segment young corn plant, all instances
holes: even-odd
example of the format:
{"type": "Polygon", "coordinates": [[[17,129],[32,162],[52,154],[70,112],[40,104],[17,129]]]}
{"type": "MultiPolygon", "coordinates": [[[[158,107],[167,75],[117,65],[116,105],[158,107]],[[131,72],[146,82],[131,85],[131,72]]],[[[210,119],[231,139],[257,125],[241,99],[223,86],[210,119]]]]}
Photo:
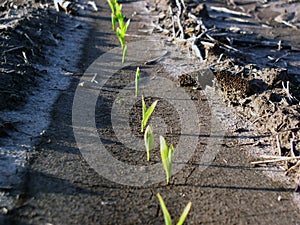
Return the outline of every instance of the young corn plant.
{"type": "Polygon", "coordinates": [[[127,30],[128,27],[130,23],[130,19],[125,23],[124,17],[122,11],[122,4],[120,4],[117,2],[116,1],[115,8],[115,14],[118,21],[119,27],[116,28],[116,33],[120,43],[123,50],[122,61],[122,63],[124,63],[127,52],[127,46],[125,43],[125,38],[127,30]]]}
{"type": "Polygon", "coordinates": [[[169,147],[167,144],[164,137],[162,136],[160,136],[160,147],[161,157],[164,169],[166,174],[166,180],[168,185],[169,183],[171,178],[172,168],[172,162],[174,154],[174,148],[172,144],[169,147]]]}
{"type": "Polygon", "coordinates": [[[128,26],[129,26],[130,22],[130,20],[129,20],[125,23],[124,17],[122,11],[122,4],[119,4],[117,0],[107,0],[108,3],[111,9],[111,19],[112,27],[113,31],[116,31],[116,34],[119,41],[121,45],[122,51],[123,49],[122,59],[122,63],[124,63],[127,51],[127,46],[125,43],[125,38],[128,26]],[[118,28],[117,25],[117,21],[118,23],[118,28]]]}
{"type": "Polygon", "coordinates": [[[154,140],[153,129],[151,125],[148,125],[146,128],[144,135],[144,139],[147,155],[147,161],[150,161],[151,156],[154,144],[154,140]]]}
{"type": "Polygon", "coordinates": [[[142,96],[142,115],[141,128],[141,132],[143,133],[147,124],[147,123],[155,108],[158,101],[159,100],[154,101],[148,109],[147,110],[146,105],[143,94],[142,96]]]}
{"type": "MultiPolygon", "coordinates": [[[[165,225],[172,225],[172,222],[171,217],[163,199],[159,193],[158,192],[157,196],[159,200],[160,204],[164,217],[165,225]]],[[[192,205],[192,204],[193,203],[189,202],[184,209],[177,224],[175,225],[182,225],[186,219],[187,216],[189,212],[192,205]]]]}
{"type": "Polygon", "coordinates": [[[137,98],[139,91],[139,85],[140,73],[140,69],[141,68],[137,67],[135,79],[135,95],[137,98]]]}

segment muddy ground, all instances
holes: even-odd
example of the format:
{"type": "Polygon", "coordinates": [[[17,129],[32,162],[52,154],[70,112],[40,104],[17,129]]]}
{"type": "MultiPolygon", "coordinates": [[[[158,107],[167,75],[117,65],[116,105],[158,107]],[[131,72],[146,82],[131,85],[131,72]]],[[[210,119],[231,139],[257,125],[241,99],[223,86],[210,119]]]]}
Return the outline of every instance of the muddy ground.
{"type": "MultiPolygon", "coordinates": [[[[61,93],[54,106],[50,126],[37,147],[36,151],[30,154],[27,176],[22,194],[19,198],[17,206],[6,212],[6,224],[163,224],[163,219],[156,196],[157,191],[162,194],[173,217],[178,218],[181,211],[188,201],[192,201],[193,206],[186,224],[231,224],[235,223],[248,224],[296,224],[299,219],[299,210],[292,200],[294,186],[270,179],[263,174],[261,169],[249,165],[257,157],[249,156],[247,145],[241,144],[240,139],[261,141],[260,136],[250,137],[239,126],[236,133],[226,132],[224,138],[217,142],[218,137],[211,135],[215,125],[211,124],[212,112],[202,83],[198,84],[197,75],[187,73],[179,77],[179,81],[184,88],[199,111],[199,133],[194,134],[197,138],[196,151],[184,166],[171,180],[171,184],[167,186],[164,181],[154,184],[137,186],[123,185],[105,178],[95,171],[82,155],[77,146],[72,127],[72,106],[75,91],[80,81],[75,75],[68,90],[61,93]],[[201,157],[211,141],[220,151],[209,165],[204,164],[201,157]]],[[[290,36],[290,47],[286,47],[283,40],[283,48],[278,50],[278,40],[274,41],[274,37],[260,38],[260,43],[267,40],[267,46],[257,46],[252,26],[248,27],[249,37],[237,28],[239,24],[233,23],[236,32],[228,32],[228,13],[220,16],[220,12],[208,7],[207,11],[198,14],[208,28],[215,26],[195,43],[218,80],[217,85],[225,94],[225,101],[235,108],[256,125],[262,134],[272,135],[279,131],[298,126],[297,66],[288,68],[292,73],[286,71],[282,65],[277,69],[271,69],[263,59],[271,52],[271,56],[290,53],[283,57],[293,57],[296,64],[297,42],[290,36]],[[296,99],[290,99],[282,89],[280,80],[290,82],[291,95],[296,99]],[[279,118],[285,119],[279,128],[269,129],[277,125],[279,118]],[[227,38],[242,38],[233,45],[227,38]],[[252,55],[257,54],[255,50],[265,54],[257,58],[252,55]],[[256,110],[251,117],[247,110],[256,110]],[[261,101],[265,98],[272,108],[261,101]],[[287,112],[287,117],[282,117],[281,111],[287,112]],[[259,117],[269,118],[265,121],[259,121],[259,117]],[[256,46],[249,48],[249,42],[256,46]],[[271,76],[265,77],[266,73],[271,76]]],[[[98,134],[106,149],[117,159],[130,165],[147,165],[145,158],[146,153],[129,148],[119,140],[113,128],[111,118],[111,109],[115,103],[122,105],[124,101],[116,98],[123,88],[134,81],[135,68],[139,65],[142,69],[142,75],[154,80],[158,77],[168,78],[176,86],[178,82],[166,67],[164,62],[155,61],[154,65],[134,64],[124,68],[106,82],[102,90],[93,90],[99,95],[95,109],[95,122],[98,134]]],[[[83,13],[76,16],[89,17],[92,28],[83,48],[82,58],[78,64],[78,72],[86,70],[91,63],[102,54],[119,45],[110,26],[110,13],[106,2],[98,1],[99,10],[96,14],[83,13]]],[[[159,14],[159,24],[172,39],[172,29],[168,29],[167,20],[162,14],[165,6],[158,4],[155,11],[155,2],[147,2],[147,15],[143,10],[135,12],[134,4],[139,3],[141,8],[145,2],[123,2],[126,15],[133,20],[129,32],[128,43],[153,37],[152,27],[148,20],[159,14]]],[[[154,127],[167,137],[168,142],[178,143],[182,128],[177,113],[167,99],[160,99],[152,121],[154,127]]],[[[186,57],[190,41],[181,40],[177,42],[185,47],[180,50],[174,45],[159,36],[153,36],[156,41],[163,40],[166,46],[174,50],[170,52],[173,63],[179,63],[174,68],[180,70],[179,62],[189,68],[200,60],[186,57]]],[[[141,116],[140,99],[131,109],[129,124],[133,138],[141,139],[139,120],[141,116]]],[[[251,9],[262,8],[257,2],[247,4],[234,1],[235,5],[228,5],[214,0],[213,4],[246,13],[252,13],[251,9]]],[[[281,136],[282,150],[289,152],[290,139],[281,136]]],[[[156,164],[160,160],[157,146],[151,163],[156,164]]],[[[191,11],[195,10],[194,3],[185,2],[191,11]]],[[[268,15],[273,16],[273,12],[265,15],[261,20],[269,21],[268,15]]],[[[147,105],[157,98],[147,96],[147,105]]],[[[199,25],[191,20],[191,36],[194,31],[192,26],[199,25]]],[[[274,168],[273,173],[283,174],[281,169],[274,168]]],[[[296,32],[295,26],[282,27],[276,23],[281,28],[292,29],[296,32]]],[[[255,16],[263,13],[253,10],[255,16]]],[[[282,58],[276,60],[275,63],[282,63],[282,58]]],[[[198,119],[190,117],[189,121],[193,122],[198,119]]],[[[263,29],[254,29],[264,34],[263,29]]],[[[172,4],[176,13],[176,2],[172,4]]],[[[292,4],[281,2],[281,6],[292,4]]],[[[272,141],[260,143],[264,146],[272,141]]],[[[195,36],[202,32],[203,26],[195,36]]],[[[22,56],[19,63],[25,60],[22,56]]],[[[254,129],[249,126],[244,129],[254,129]]]]}
{"type": "MultiPolygon", "coordinates": [[[[274,154],[281,156],[299,156],[299,101],[300,97],[299,86],[300,79],[299,74],[299,42],[297,38],[299,34],[299,17],[298,13],[299,3],[295,1],[267,1],[263,2],[247,1],[216,1],[212,2],[200,1],[188,1],[184,3],[170,0],[168,4],[158,1],[151,7],[160,12],[156,30],[167,34],[169,38],[174,39],[180,45],[184,45],[196,54],[199,59],[207,64],[214,74],[217,87],[222,91],[228,104],[234,107],[241,116],[249,121],[261,134],[270,135],[270,142],[275,150],[274,154]]],[[[284,162],[289,175],[293,175],[297,182],[298,167],[297,160],[284,162]]],[[[181,85],[194,85],[198,82],[188,74],[184,74],[181,78],[181,85]]]]}

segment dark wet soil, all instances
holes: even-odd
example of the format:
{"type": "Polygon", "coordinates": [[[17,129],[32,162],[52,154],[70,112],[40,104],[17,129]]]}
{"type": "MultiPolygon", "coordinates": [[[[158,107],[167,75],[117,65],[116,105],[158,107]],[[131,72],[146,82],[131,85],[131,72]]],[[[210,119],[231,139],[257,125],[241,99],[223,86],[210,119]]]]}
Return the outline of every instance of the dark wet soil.
{"type": "Polygon", "coordinates": [[[3,1],[1,11],[2,28],[0,35],[2,45],[1,46],[1,50],[2,54],[1,59],[1,81],[0,88],[1,94],[0,109],[14,109],[26,102],[26,99],[30,93],[30,89],[38,85],[35,77],[37,77],[47,73],[47,71],[40,71],[35,67],[34,63],[47,63],[43,60],[45,52],[42,51],[48,45],[55,45],[55,39],[53,35],[53,40],[48,40],[54,32],[52,31],[59,32],[56,28],[55,23],[55,16],[48,16],[48,13],[43,9],[37,8],[35,4],[28,4],[20,2],[3,1]],[[21,14],[23,13],[27,15],[27,16],[19,18],[18,17],[10,19],[10,16],[16,14],[21,14]]]}
{"type": "MultiPolygon", "coordinates": [[[[47,49],[59,46],[59,41],[64,38],[61,34],[63,30],[63,26],[62,21],[65,15],[57,13],[54,9],[49,7],[46,3],[52,3],[52,1],[3,1],[0,6],[0,10],[1,14],[0,19],[1,23],[0,30],[0,36],[1,68],[0,73],[1,77],[0,82],[0,110],[20,110],[26,104],[28,97],[32,95],[33,90],[40,87],[39,85],[41,77],[46,78],[48,71],[40,68],[50,66],[46,60],[46,55],[51,54],[47,49]]],[[[7,137],[11,132],[15,130],[15,123],[20,123],[23,121],[9,121],[0,117],[0,137],[7,137]]]]}
{"type": "MultiPolygon", "coordinates": [[[[275,182],[265,176],[259,168],[250,167],[249,162],[254,158],[249,158],[244,147],[239,144],[238,136],[227,132],[222,142],[215,141],[215,147],[220,149],[219,154],[215,156],[211,164],[200,163],[208,142],[219,137],[211,136],[211,111],[208,105],[207,99],[200,91],[186,86],[186,90],[199,110],[200,130],[196,151],[180,172],[173,176],[171,184],[167,186],[164,182],[146,186],[134,187],[118,184],[104,178],[94,171],[84,159],[77,147],[72,128],[72,104],[75,90],[79,81],[75,76],[69,89],[61,94],[54,106],[51,124],[36,151],[30,155],[30,161],[24,193],[20,198],[19,205],[8,213],[7,224],[141,224],[163,224],[163,218],[156,195],[159,191],[164,198],[173,218],[178,218],[182,210],[188,201],[192,201],[193,205],[186,224],[296,224],[300,220],[298,208],[292,203],[292,195],[293,189],[279,182],[275,182]],[[201,169],[207,166],[206,171],[201,169]]],[[[113,155],[120,160],[129,164],[145,164],[145,153],[137,152],[125,148],[119,143],[114,134],[110,118],[111,107],[118,90],[133,80],[136,66],[135,64],[117,73],[118,75],[106,83],[107,88],[114,86],[114,92],[103,90],[99,92],[99,97],[96,109],[96,122],[99,136],[113,155]]],[[[91,22],[93,27],[83,49],[83,55],[79,66],[83,70],[101,54],[118,45],[110,24],[110,13],[106,2],[99,1],[100,10],[91,22]]],[[[162,99],[161,98],[153,118],[164,117],[164,128],[169,132],[168,141],[176,142],[180,128],[176,112],[172,112],[172,106],[162,99]]],[[[140,101],[137,101],[131,111],[132,118],[129,123],[135,137],[141,138],[139,120],[141,115],[140,101]]],[[[142,71],[151,76],[171,77],[160,64],[143,66],[142,71]]],[[[137,16],[132,19],[131,30],[139,30],[145,26],[143,22],[139,23],[143,17],[143,12],[137,12],[137,16]]],[[[124,2],[128,15],[132,15],[133,11],[132,5],[124,2]]],[[[156,149],[153,159],[153,163],[159,160],[156,149]]],[[[147,96],[147,105],[155,99],[147,96]]],[[[235,79],[243,83],[243,76],[235,79]]],[[[188,118],[194,122],[196,118],[188,118]]],[[[273,173],[281,173],[274,169],[273,173]]],[[[157,126],[161,125],[159,120],[157,126]]]]}
{"type": "MultiPolygon", "coordinates": [[[[72,127],[72,104],[75,90],[79,81],[75,76],[69,89],[61,94],[54,106],[51,124],[36,151],[30,155],[30,162],[23,194],[17,207],[8,212],[6,224],[147,224],[163,224],[163,218],[156,195],[159,191],[163,196],[173,218],[178,218],[187,201],[192,201],[193,205],[186,224],[296,224],[300,221],[298,209],[292,200],[293,189],[279,182],[274,182],[263,174],[261,169],[249,166],[249,162],[255,159],[248,156],[245,145],[239,145],[240,136],[228,132],[220,144],[216,139],[215,146],[221,150],[210,165],[201,162],[201,158],[206,149],[207,143],[218,137],[211,136],[211,111],[206,98],[200,91],[192,87],[185,88],[199,111],[201,134],[198,138],[197,149],[181,171],[172,177],[171,184],[167,186],[164,182],[147,186],[134,187],[118,184],[104,178],[94,171],[82,156],[76,145],[72,127]]],[[[244,72],[252,69],[245,66],[250,62],[245,61],[232,63],[229,59],[231,54],[226,55],[220,70],[214,70],[221,89],[225,92],[229,102],[237,107],[243,106],[245,110],[261,98],[267,96],[267,91],[271,92],[269,100],[276,103],[276,99],[287,99],[281,91],[272,92],[285,75],[286,71],[258,67],[255,79],[260,80],[257,87],[251,76],[245,76],[244,72]],[[239,67],[246,67],[241,74],[233,75],[239,67]],[[242,105],[241,101],[253,96],[256,98],[242,105]],[[267,79],[259,73],[270,74],[267,79]],[[262,92],[261,85],[267,89],[262,92]],[[239,83],[238,88],[234,83],[239,83]],[[252,90],[255,86],[258,90],[252,90]]],[[[119,144],[111,124],[111,108],[118,90],[134,80],[136,66],[141,66],[145,76],[172,77],[159,63],[152,65],[132,65],[124,69],[106,83],[107,87],[114,87],[114,91],[100,90],[96,110],[96,122],[99,136],[114,157],[131,165],[146,164],[145,153],[133,151],[119,144]]],[[[83,72],[99,55],[119,45],[111,29],[109,9],[105,1],[96,2],[101,6],[99,12],[90,19],[93,27],[83,49],[82,61],[78,65],[83,72]]],[[[167,101],[161,98],[152,118],[164,118],[163,128],[166,132],[168,141],[176,143],[181,130],[178,115],[167,101]]],[[[140,131],[141,105],[139,100],[129,112],[132,116],[129,124],[133,134],[138,138],[142,138],[140,131]]],[[[130,32],[134,33],[145,26],[141,20],[150,17],[142,12],[137,12],[137,16],[133,18],[130,32]]],[[[267,114],[270,107],[264,110],[264,104],[256,103],[257,113],[267,114]]],[[[124,2],[128,17],[133,14],[132,4],[124,2]]],[[[152,164],[159,161],[158,147],[156,148],[152,164]]],[[[162,124],[161,120],[152,119],[153,124],[159,128],[162,124]]],[[[211,63],[220,56],[212,51],[211,63]]],[[[149,105],[155,98],[146,95],[146,101],[149,105]]],[[[288,111],[296,105],[288,102],[288,111]]],[[[276,168],[273,173],[281,173],[276,168]]],[[[137,40],[131,36],[130,41],[137,40]]],[[[242,137],[248,140],[252,137],[242,137]]],[[[289,116],[284,120],[290,120],[289,116]]],[[[193,121],[197,118],[189,118],[193,121]]]]}

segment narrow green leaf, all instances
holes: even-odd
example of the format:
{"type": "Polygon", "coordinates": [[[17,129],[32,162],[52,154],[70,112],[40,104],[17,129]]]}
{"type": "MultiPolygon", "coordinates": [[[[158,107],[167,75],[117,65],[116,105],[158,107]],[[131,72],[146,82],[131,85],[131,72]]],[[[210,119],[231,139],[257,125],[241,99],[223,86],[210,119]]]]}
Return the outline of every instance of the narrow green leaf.
{"type": "Polygon", "coordinates": [[[122,11],[122,4],[116,3],[115,8],[116,6],[116,13],[115,13],[119,23],[119,26],[122,30],[125,25],[124,18],[122,11]]]}
{"type": "Polygon", "coordinates": [[[159,200],[160,204],[164,217],[165,225],[172,225],[171,217],[165,204],[163,199],[159,193],[158,192],[157,196],[159,200]]]}
{"type": "Polygon", "coordinates": [[[162,136],[160,136],[160,147],[161,157],[163,161],[168,160],[168,147],[164,137],[162,136]]]}
{"type": "Polygon", "coordinates": [[[170,159],[169,155],[172,154],[171,151],[167,145],[167,144],[163,136],[160,136],[160,148],[162,161],[164,169],[166,174],[166,177],[167,185],[170,181],[171,177],[172,165],[172,161],[170,159]]]}
{"type": "Polygon", "coordinates": [[[180,218],[177,224],[178,225],[182,225],[186,219],[187,216],[191,208],[192,204],[193,203],[189,202],[184,209],[183,213],[182,213],[180,218]]]}
{"type": "Polygon", "coordinates": [[[125,33],[126,33],[130,23],[130,18],[126,23],[125,27],[126,27],[125,33]]]}
{"type": "Polygon", "coordinates": [[[135,95],[137,98],[139,90],[139,85],[140,73],[140,69],[141,68],[137,67],[135,79],[135,95]]]}
{"type": "Polygon", "coordinates": [[[116,31],[116,18],[114,14],[112,12],[111,16],[112,28],[113,31],[116,31]]]}
{"type": "Polygon", "coordinates": [[[148,125],[146,128],[144,136],[145,145],[147,153],[147,161],[150,161],[151,156],[154,144],[154,140],[153,129],[151,125],[148,125]]]}
{"type": "Polygon", "coordinates": [[[145,113],[143,119],[143,127],[145,127],[147,123],[155,108],[157,103],[158,103],[158,100],[157,100],[155,101],[154,101],[145,113]]]}
{"type": "Polygon", "coordinates": [[[121,48],[124,50],[125,41],[122,35],[122,32],[119,27],[116,29],[116,34],[121,45],[121,48]]]}
{"type": "Polygon", "coordinates": [[[142,115],[141,128],[141,132],[144,132],[144,119],[146,111],[146,105],[143,94],[142,96],[142,115]]]}
{"type": "Polygon", "coordinates": [[[113,0],[107,0],[108,3],[111,9],[112,14],[115,14],[115,1],[113,0]]]}
{"type": "Polygon", "coordinates": [[[126,24],[122,25],[124,26],[122,28],[121,26],[122,32],[124,35],[125,37],[127,30],[127,29],[130,23],[130,19],[128,20],[127,20],[126,24]]]}

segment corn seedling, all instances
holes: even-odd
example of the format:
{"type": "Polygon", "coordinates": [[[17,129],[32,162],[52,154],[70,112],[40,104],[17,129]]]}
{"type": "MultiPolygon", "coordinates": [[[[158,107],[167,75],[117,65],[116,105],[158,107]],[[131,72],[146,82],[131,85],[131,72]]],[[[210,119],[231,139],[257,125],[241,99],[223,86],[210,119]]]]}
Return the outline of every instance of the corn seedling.
{"type": "Polygon", "coordinates": [[[147,123],[155,108],[158,101],[159,100],[154,101],[148,109],[147,111],[146,104],[144,98],[144,96],[142,96],[142,115],[141,128],[141,132],[143,133],[147,123]]]}
{"type": "Polygon", "coordinates": [[[116,12],[116,17],[118,21],[119,27],[117,27],[116,32],[118,38],[120,43],[123,50],[122,61],[122,63],[124,63],[127,51],[127,45],[125,45],[125,37],[127,30],[128,27],[130,23],[130,18],[125,24],[124,17],[122,11],[122,4],[120,4],[116,2],[115,6],[116,12]]]}
{"type": "Polygon", "coordinates": [[[172,161],[174,154],[174,148],[172,144],[169,147],[167,144],[164,137],[162,136],[160,136],[160,147],[161,157],[164,169],[166,173],[166,176],[167,184],[170,182],[172,170],[172,161]]]}
{"type": "Polygon", "coordinates": [[[137,67],[135,79],[135,94],[137,98],[139,90],[139,85],[140,73],[140,69],[141,68],[137,67]]]}
{"type": "Polygon", "coordinates": [[[150,161],[151,155],[153,148],[154,144],[154,140],[153,129],[151,125],[148,125],[146,128],[144,136],[145,145],[147,154],[147,161],[150,161]]]}
{"type": "Polygon", "coordinates": [[[125,45],[125,38],[128,26],[129,26],[130,22],[130,20],[129,20],[125,23],[124,17],[122,11],[122,4],[119,4],[117,0],[107,0],[112,12],[111,15],[112,28],[115,32],[116,30],[116,34],[123,50],[122,59],[122,63],[124,63],[127,51],[127,45],[125,45]],[[118,23],[118,28],[117,25],[117,21],[118,23]]]}
{"type": "MultiPolygon", "coordinates": [[[[163,199],[159,193],[158,192],[157,196],[159,200],[160,204],[164,217],[165,225],[172,225],[172,222],[171,217],[163,199]]],[[[190,210],[192,204],[193,203],[189,202],[184,209],[177,224],[178,225],[182,225],[184,222],[190,210]]]]}

